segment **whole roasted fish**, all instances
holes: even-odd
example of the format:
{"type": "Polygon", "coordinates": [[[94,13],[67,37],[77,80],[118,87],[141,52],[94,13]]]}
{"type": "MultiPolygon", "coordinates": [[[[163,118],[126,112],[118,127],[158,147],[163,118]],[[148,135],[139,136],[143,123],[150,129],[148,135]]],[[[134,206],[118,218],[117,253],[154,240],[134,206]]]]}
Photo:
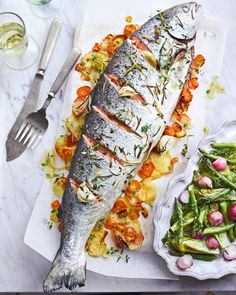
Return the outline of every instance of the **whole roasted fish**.
{"type": "Polygon", "coordinates": [[[60,247],[53,262],[52,267],[44,283],[44,291],[49,292],[60,288],[63,284],[70,289],[74,288],[78,285],[83,286],[85,282],[86,262],[84,248],[87,240],[95,224],[107,214],[128,183],[135,175],[137,170],[161,137],[166,123],[169,119],[178,101],[182,86],[187,76],[193,55],[194,42],[200,18],[201,6],[194,2],[176,6],[158,14],[147,22],[128,39],[122,45],[117,51],[92,92],[90,103],[90,111],[87,116],[83,133],[80,139],[70,167],[69,178],[62,200],[63,224],[60,247]]]}

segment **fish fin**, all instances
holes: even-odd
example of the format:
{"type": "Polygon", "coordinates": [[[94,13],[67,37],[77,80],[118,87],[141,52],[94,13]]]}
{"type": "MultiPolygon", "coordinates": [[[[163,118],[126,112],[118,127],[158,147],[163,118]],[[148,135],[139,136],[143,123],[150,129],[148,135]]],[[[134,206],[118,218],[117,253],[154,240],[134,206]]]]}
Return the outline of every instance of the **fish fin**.
{"type": "Polygon", "coordinates": [[[60,248],[53,262],[52,267],[43,284],[44,293],[48,293],[61,288],[64,284],[68,289],[72,290],[77,286],[81,287],[85,285],[86,269],[86,264],[85,255],[84,251],[76,260],[70,261],[72,260],[62,259],[61,249],[60,248]]]}

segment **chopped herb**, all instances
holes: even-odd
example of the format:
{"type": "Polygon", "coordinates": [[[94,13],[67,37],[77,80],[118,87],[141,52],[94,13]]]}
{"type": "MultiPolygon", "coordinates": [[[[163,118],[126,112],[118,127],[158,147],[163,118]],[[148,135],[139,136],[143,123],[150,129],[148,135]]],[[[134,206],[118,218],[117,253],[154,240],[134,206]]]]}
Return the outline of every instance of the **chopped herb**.
{"type": "Polygon", "coordinates": [[[181,152],[182,155],[185,156],[186,156],[187,152],[188,152],[188,148],[187,144],[184,144],[183,148],[181,152]]]}
{"type": "Polygon", "coordinates": [[[125,260],[127,264],[130,258],[126,253],[125,260]]]}
{"type": "Polygon", "coordinates": [[[179,83],[178,87],[180,88],[178,89],[182,89],[184,85],[183,81],[179,79],[178,81],[179,83]]]}
{"type": "Polygon", "coordinates": [[[141,127],[141,131],[145,133],[147,133],[147,132],[151,127],[153,125],[149,124],[145,124],[145,125],[141,127]]]}
{"type": "Polygon", "coordinates": [[[53,227],[53,221],[49,221],[45,218],[44,217],[43,221],[47,226],[50,231],[53,227]]]}
{"type": "Polygon", "coordinates": [[[162,28],[166,30],[172,29],[171,28],[171,26],[170,25],[166,23],[166,21],[163,11],[160,11],[159,16],[160,23],[162,28]]]}

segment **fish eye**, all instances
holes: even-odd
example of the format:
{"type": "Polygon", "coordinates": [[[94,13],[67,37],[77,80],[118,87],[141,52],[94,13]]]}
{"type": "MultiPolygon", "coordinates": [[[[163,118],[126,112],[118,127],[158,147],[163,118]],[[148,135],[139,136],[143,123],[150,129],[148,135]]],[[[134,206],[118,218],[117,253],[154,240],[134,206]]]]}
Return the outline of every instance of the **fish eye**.
{"type": "Polygon", "coordinates": [[[185,13],[189,12],[189,7],[186,5],[184,5],[183,8],[182,8],[185,13]]]}

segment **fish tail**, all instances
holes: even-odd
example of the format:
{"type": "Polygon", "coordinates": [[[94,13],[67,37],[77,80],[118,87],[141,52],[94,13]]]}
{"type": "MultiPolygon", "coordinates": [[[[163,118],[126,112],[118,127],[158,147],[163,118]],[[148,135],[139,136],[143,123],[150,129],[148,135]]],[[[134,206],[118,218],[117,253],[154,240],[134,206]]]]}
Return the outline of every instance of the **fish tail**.
{"type": "Polygon", "coordinates": [[[85,254],[84,252],[74,261],[62,259],[62,255],[60,249],[59,250],[53,262],[52,267],[43,284],[43,288],[45,293],[51,292],[60,288],[64,285],[71,290],[77,286],[81,287],[85,285],[86,271],[86,265],[85,254]]]}

